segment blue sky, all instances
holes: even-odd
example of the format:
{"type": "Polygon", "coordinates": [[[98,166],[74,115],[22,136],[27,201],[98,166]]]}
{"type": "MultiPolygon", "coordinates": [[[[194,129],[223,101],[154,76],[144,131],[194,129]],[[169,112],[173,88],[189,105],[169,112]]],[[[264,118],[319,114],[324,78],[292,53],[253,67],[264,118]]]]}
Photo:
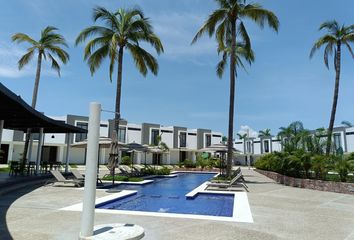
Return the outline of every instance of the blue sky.
{"type": "MultiPolygon", "coordinates": [[[[58,78],[48,65],[44,66],[39,91],[37,109],[48,115],[62,116],[68,114],[88,115],[88,102],[95,101],[102,103],[104,109],[114,110],[116,82],[110,83],[107,62],[103,64],[100,70],[92,77],[87,66],[83,61],[83,45],[75,47],[73,42],[80,31],[93,23],[91,17],[93,7],[98,5],[114,10],[121,7],[140,6],[151,20],[155,30],[164,44],[165,53],[157,57],[161,68],[157,77],[150,74],[145,78],[138,73],[130,57],[126,53],[123,72],[122,117],[134,123],[150,122],[194,128],[210,128],[227,134],[229,86],[228,71],[221,80],[216,77],[215,66],[218,61],[214,39],[203,38],[197,45],[190,46],[191,39],[207,17],[216,6],[213,0],[128,0],[122,1],[102,0],[98,1],[88,0],[18,0],[2,2],[0,18],[0,81],[28,102],[31,100],[34,81],[35,61],[22,71],[17,71],[17,61],[27,46],[11,43],[10,36],[17,32],[24,32],[35,38],[39,37],[39,32],[49,24],[58,27],[69,43],[70,62],[62,68],[62,77],[58,78]]],[[[281,25],[278,35],[267,29],[261,30],[252,23],[246,22],[256,56],[256,62],[249,68],[247,73],[241,71],[237,79],[236,90],[235,133],[242,126],[248,125],[255,130],[270,128],[275,134],[280,126],[286,126],[292,121],[301,120],[308,129],[327,126],[330,113],[334,82],[334,68],[329,71],[324,67],[322,50],[310,61],[309,52],[313,43],[322,34],[317,30],[320,23],[326,20],[337,19],[340,23],[350,24],[354,23],[354,2],[350,0],[333,1],[329,0],[315,1],[301,0],[291,1],[269,0],[259,2],[265,7],[275,12],[279,18],[281,25]]],[[[352,105],[354,98],[354,62],[346,51],[343,57],[340,97],[338,104],[336,123],[346,120],[354,122],[354,113],[352,105]]],[[[104,113],[103,118],[113,118],[111,114],[104,113]]]]}

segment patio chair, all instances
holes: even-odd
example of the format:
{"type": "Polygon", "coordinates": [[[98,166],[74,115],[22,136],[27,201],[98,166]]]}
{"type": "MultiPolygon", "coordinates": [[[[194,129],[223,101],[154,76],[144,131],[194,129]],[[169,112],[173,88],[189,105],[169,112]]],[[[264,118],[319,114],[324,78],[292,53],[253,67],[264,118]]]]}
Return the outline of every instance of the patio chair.
{"type": "Polygon", "coordinates": [[[118,167],[121,172],[121,175],[123,175],[127,176],[132,174],[132,172],[131,168],[125,165],[121,165],[118,167]]]}
{"type": "MultiPolygon", "coordinates": [[[[71,172],[76,180],[80,181],[84,181],[85,180],[85,176],[80,173],[77,169],[71,169],[71,172]]],[[[97,183],[101,183],[102,185],[102,181],[97,175],[97,183]]]]}
{"type": "Polygon", "coordinates": [[[14,175],[16,176],[19,172],[20,174],[20,166],[18,161],[10,161],[9,164],[10,169],[9,174],[10,175],[14,175]]]}
{"type": "Polygon", "coordinates": [[[66,184],[74,184],[75,187],[80,187],[84,185],[84,182],[82,180],[72,179],[67,179],[57,170],[50,170],[51,174],[55,177],[57,183],[61,183],[65,185],[66,184]]]}
{"type": "Polygon", "coordinates": [[[241,170],[231,181],[227,182],[213,182],[207,183],[206,191],[209,187],[213,187],[218,189],[215,190],[233,190],[233,187],[243,187],[248,193],[248,187],[245,183],[243,177],[241,170]]]}

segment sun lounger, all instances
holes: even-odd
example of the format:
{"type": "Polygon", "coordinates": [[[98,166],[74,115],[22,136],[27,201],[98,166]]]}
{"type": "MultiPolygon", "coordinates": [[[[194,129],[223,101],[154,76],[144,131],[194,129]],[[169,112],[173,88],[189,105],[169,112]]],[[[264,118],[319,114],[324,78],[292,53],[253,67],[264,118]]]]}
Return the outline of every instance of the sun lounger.
{"type": "Polygon", "coordinates": [[[52,170],[50,171],[53,176],[54,176],[57,182],[57,183],[68,184],[74,184],[74,186],[80,187],[84,185],[84,182],[82,180],[72,179],[67,179],[57,170],[52,170]]]}
{"type": "MultiPolygon", "coordinates": [[[[77,169],[71,169],[71,173],[72,173],[76,180],[83,181],[85,180],[85,176],[80,173],[77,169]]],[[[97,175],[97,183],[101,183],[102,185],[102,181],[97,175]]]]}
{"type": "Polygon", "coordinates": [[[247,191],[248,191],[248,187],[244,182],[244,181],[241,170],[231,181],[227,182],[213,182],[207,183],[207,185],[206,189],[210,188],[211,187],[216,188],[216,190],[221,190],[219,189],[226,190],[233,190],[234,187],[242,187],[247,191]]]}

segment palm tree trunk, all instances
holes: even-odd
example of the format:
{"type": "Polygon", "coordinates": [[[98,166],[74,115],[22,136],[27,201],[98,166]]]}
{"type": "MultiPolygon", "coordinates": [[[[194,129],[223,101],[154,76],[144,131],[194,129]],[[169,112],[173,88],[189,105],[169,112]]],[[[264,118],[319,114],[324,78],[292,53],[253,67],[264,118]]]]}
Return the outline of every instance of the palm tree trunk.
{"type": "Polygon", "coordinates": [[[232,21],[231,31],[232,37],[232,43],[230,61],[230,93],[229,112],[229,116],[228,137],[228,144],[227,165],[227,169],[226,174],[227,176],[231,176],[231,172],[233,156],[233,139],[234,117],[234,110],[235,88],[235,84],[236,78],[235,71],[236,65],[235,67],[236,59],[235,61],[236,39],[236,19],[232,21]]]}
{"type": "Polygon", "coordinates": [[[336,70],[335,84],[333,100],[331,115],[328,130],[327,138],[326,155],[329,155],[331,150],[332,136],[335,119],[337,105],[339,90],[340,77],[341,63],[341,43],[340,40],[337,44],[337,52],[335,62],[335,72],[336,70]]]}
{"type": "MultiPolygon", "coordinates": [[[[123,58],[123,49],[122,45],[119,49],[118,56],[118,71],[117,80],[116,99],[115,112],[114,129],[115,133],[116,131],[117,141],[119,141],[119,123],[121,114],[120,114],[121,94],[122,78],[123,58]]],[[[112,182],[114,185],[115,166],[114,166],[112,170],[112,175],[113,179],[112,182]]],[[[119,156],[119,148],[117,151],[119,156]]],[[[117,164],[116,162],[115,165],[117,164]]]]}
{"type": "MultiPolygon", "coordinates": [[[[41,70],[42,58],[42,54],[41,50],[38,54],[37,67],[35,81],[32,98],[32,102],[31,106],[35,109],[36,105],[38,92],[40,78],[41,70]]],[[[26,162],[26,161],[28,150],[31,134],[31,129],[27,129],[26,135],[25,144],[23,152],[22,160],[21,165],[21,169],[23,172],[26,162]]]]}

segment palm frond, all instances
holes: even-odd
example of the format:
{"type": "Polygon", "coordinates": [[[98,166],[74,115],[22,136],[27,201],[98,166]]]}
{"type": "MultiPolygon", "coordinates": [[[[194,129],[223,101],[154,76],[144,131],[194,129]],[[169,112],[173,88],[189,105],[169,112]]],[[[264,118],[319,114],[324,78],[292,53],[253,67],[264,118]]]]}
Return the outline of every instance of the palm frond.
{"type": "Polygon", "coordinates": [[[51,61],[51,68],[55,70],[56,71],[57,71],[59,77],[61,76],[60,73],[60,66],[54,57],[49,53],[48,56],[51,61]]]}
{"type": "Polygon", "coordinates": [[[33,49],[29,51],[24,55],[22,56],[18,62],[18,69],[20,70],[26,65],[30,62],[33,57],[34,53],[34,49],[33,49]]]}
{"type": "Polygon", "coordinates": [[[269,27],[277,32],[280,24],[278,19],[276,15],[272,12],[263,8],[261,5],[257,4],[247,4],[239,14],[241,18],[243,17],[248,18],[252,20],[256,23],[262,28],[263,28],[266,23],[267,23],[269,27]]]}
{"type": "Polygon", "coordinates": [[[107,45],[105,45],[103,46],[95,51],[95,52],[91,54],[87,60],[90,70],[92,76],[100,66],[103,61],[104,58],[108,56],[109,50],[109,46],[107,45]]]}
{"type": "Polygon", "coordinates": [[[225,18],[227,13],[227,9],[222,8],[216,10],[212,13],[204,24],[197,33],[193,39],[191,44],[193,44],[197,42],[205,33],[208,33],[210,38],[211,37],[215,31],[216,25],[225,18]]]}
{"type": "Polygon", "coordinates": [[[33,39],[26,34],[22,33],[18,33],[14,34],[11,38],[13,42],[21,43],[23,42],[27,42],[34,46],[39,44],[38,43],[38,42],[33,39]]]}

